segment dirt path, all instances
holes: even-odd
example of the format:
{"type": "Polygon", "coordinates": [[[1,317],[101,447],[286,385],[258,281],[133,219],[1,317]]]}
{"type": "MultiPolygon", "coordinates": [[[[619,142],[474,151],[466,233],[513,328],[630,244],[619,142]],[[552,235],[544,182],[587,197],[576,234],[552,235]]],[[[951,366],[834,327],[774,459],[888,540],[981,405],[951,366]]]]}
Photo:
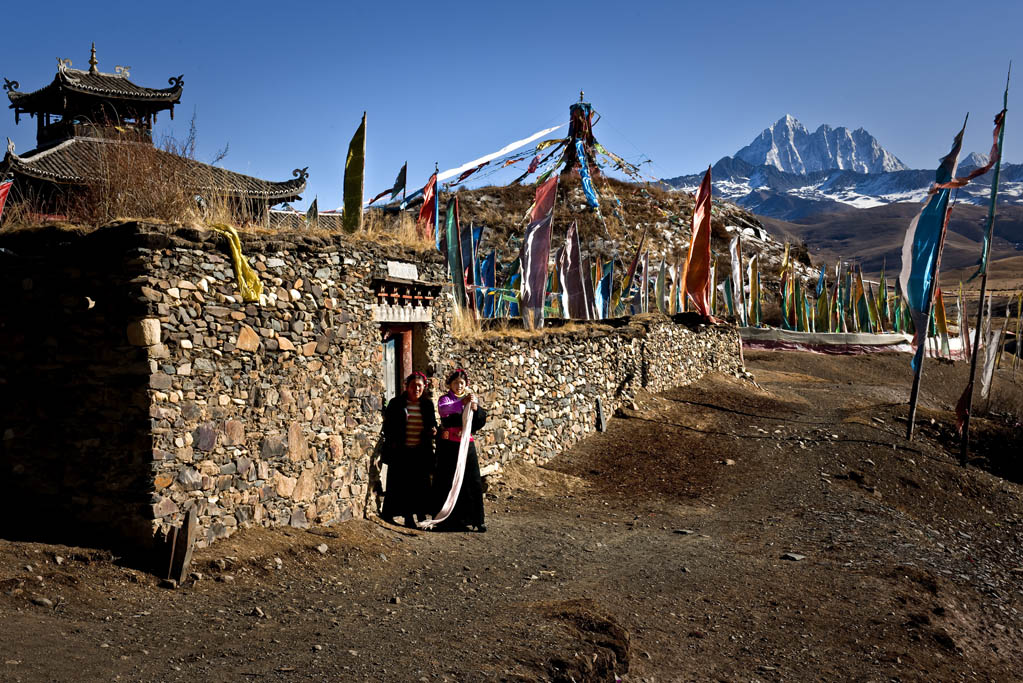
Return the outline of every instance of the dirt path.
{"type": "MultiPolygon", "coordinates": [[[[199,579],[173,591],[160,588],[151,576],[119,566],[104,552],[0,540],[0,680],[261,681],[378,680],[631,680],[1013,680],[1023,666],[1023,487],[974,467],[963,470],[946,451],[950,430],[949,412],[964,369],[935,363],[928,366],[919,438],[910,444],[902,438],[909,373],[906,356],[831,357],[760,352],[746,357],[758,385],[718,376],[659,396],[645,396],[598,434],[544,468],[510,467],[487,495],[488,534],[422,533],[361,521],[311,532],[247,531],[197,554],[199,579]]],[[[977,419],[980,451],[993,459],[1015,434],[977,419]]]]}

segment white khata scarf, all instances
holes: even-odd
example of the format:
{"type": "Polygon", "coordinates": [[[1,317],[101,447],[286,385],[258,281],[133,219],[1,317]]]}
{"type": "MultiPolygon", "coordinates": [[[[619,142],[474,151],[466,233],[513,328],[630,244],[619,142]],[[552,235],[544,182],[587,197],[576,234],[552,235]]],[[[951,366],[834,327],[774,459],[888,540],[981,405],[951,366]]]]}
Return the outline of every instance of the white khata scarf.
{"type": "Polygon", "coordinates": [[[463,480],[468,449],[471,437],[471,428],[473,413],[470,402],[466,404],[463,411],[462,422],[462,429],[456,466],[451,488],[441,509],[433,519],[418,522],[418,526],[423,529],[429,529],[446,520],[452,513],[459,495],[463,480]]]}

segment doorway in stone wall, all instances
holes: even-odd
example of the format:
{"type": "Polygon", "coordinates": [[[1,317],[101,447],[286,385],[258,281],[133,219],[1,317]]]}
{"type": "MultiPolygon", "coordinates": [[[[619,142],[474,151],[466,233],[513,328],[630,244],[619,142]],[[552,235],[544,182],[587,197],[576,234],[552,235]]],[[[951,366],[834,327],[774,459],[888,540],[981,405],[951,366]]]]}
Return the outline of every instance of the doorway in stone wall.
{"type": "Polygon", "coordinates": [[[383,375],[385,391],[385,400],[389,401],[402,392],[404,378],[412,372],[412,329],[410,325],[384,325],[383,330],[383,375]]]}
{"type": "Polygon", "coordinates": [[[404,380],[414,371],[427,372],[428,358],[425,345],[425,337],[426,325],[421,323],[411,323],[407,324],[382,324],[382,334],[383,354],[382,367],[385,401],[390,400],[404,391],[404,380]]]}

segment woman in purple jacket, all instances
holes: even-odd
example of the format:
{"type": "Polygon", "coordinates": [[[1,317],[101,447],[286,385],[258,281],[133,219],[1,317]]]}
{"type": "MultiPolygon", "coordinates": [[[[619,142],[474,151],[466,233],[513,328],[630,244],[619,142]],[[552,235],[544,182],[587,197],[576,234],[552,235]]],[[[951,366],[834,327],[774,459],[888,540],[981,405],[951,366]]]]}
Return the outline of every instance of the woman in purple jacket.
{"type": "MultiPolygon", "coordinates": [[[[434,480],[435,496],[435,509],[442,509],[452,490],[458,462],[459,444],[462,437],[463,413],[466,406],[472,407],[473,415],[470,429],[474,434],[486,424],[486,411],[480,407],[477,395],[469,390],[467,373],[459,367],[447,379],[448,392],[439,399],[438,406],[440,425],[436,455],[437,459],[437,468],[434,480]]],[[[438,525],[438,529],[486,531],[484,516],[482,482],[475,444],[470,437],[461,485],[451,514],[438,525]]]]}

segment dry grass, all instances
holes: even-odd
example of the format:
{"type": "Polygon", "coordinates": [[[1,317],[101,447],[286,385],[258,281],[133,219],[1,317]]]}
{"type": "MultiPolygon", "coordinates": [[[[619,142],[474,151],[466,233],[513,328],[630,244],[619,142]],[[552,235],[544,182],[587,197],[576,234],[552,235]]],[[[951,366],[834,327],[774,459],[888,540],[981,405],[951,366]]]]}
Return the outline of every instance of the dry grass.
{"type": "Polygon", "coordinates": [[[195,197],[184,189],[186,179],[179,168],[167,164],[158,150],[142,142],[121,142],[104,146],[101,159],[102,175],[88,185],[77,201],[72,204],[68,217],[74,222],[91,226],[106,225],[118,219],[147,219],[171,222],[190,222],[194,221],[195,197]]]}
{"type": "Polygon", "coordinates": [[[471,311],[456,309],[452,318],[451,335],[462,341],[483,340],[527,339],[592,332],[592,326],[584,322],[556,319],[556,324],[547,324],[542,329],[526,330],[519,319],[499,318],[482,320],[475,317],[471,311]]]}
{"type": "Polygon", "coordinates": [[[435,249],[435,243],[433,238],[424,236],[418,231],[414,215],[408,212],[400,212],[396,214],[386,214],[381,210],[370,209],[364,213],[363,230],[348,236],[353,239],[370,241],[382,244],[390,244],[410,248],[418,252],[426,251],[435,249]]]}

